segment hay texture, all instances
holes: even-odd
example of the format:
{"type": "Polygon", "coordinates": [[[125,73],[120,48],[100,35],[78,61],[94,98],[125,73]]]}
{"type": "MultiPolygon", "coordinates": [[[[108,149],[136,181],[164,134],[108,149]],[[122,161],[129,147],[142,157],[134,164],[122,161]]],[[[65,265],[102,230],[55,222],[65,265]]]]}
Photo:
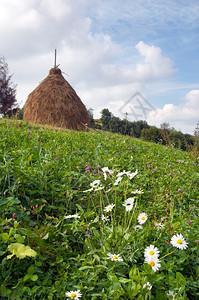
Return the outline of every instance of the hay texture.
{"type": "Polygon", "coordinates": [[[88,113],[84,105],[78,96],[75,91],[62,75],[60,68],[54,68],[50,70],[49,74],[30,95],[29,95],[24,107],[24,121],[32,123],[43,124],[76,130],[86,131],[88,128],[84,125],[90,126],[90,121],[88,113]]]}

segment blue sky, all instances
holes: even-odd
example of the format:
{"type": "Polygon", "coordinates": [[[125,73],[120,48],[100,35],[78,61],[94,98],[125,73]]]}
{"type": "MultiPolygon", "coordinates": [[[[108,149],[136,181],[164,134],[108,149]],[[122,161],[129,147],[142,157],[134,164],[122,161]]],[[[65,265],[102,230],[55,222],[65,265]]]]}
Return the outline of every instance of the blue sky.
{"type": "MultiPolygon", "coordinates": [[[[0,0],[0,54],[6,57],[12,74],[14,83],[18,84],[17,91],[17,98],[22,107],[28,95],[48,74],[49,70],[53,65],[55,47],[58,53],[57,61],[62,71],[70,76],[63,74],[68,82],[73,86],[87,108],[93,108],[95,117],[100,117],[100,111],[106,107],[116,116],[123,118],[120,108],[138,91],[149,101],[154,108],[156,113],[149,111],[147,115],[139,118],[144,119],[151,125],[159,126],[164,122],[169,122],[171,126],[184,132],[193,133],[199,118],[199,0],[193,0],[98,0],[4,0],[0,0]]],[[[124,107],[129,113],[137,105],[133,101],[124,107]]],[[[133,117],[129,115],[129,120],[134,121],[133,117]]]]}
{"type": "MultiPolygon", "coordinates": [[[[199,1],[144,1],[121,1],[117,0],[111,1],[106,1],[99,1],[97,6],[91,8],[90,11],[92,22],[92,31],[94,34],[103,32],[111,36],[112,40],[116,43],[122,45],[124,55],[121,59],[131,62],[136,54],[134,47],[140,40],[149,45],[158,47],[162,50],[162,54],[170,58],[173,62],[174,66],[178,71],[173,77],[169,78],[169,82],[173,85],[173,89],[178,89],[180,99],[184,94],[184,90],[188,90],[194,86],[198,87],[199,81],[199,45],[198,41],[199,37],[199,1]]],[[[172,96],[169,87],[164,96],[161,92],[161,97],[166,100],[168,96],[172,96]]],[[[179,102],[177,90],[173,91],[173,101],[179,102]]]]}

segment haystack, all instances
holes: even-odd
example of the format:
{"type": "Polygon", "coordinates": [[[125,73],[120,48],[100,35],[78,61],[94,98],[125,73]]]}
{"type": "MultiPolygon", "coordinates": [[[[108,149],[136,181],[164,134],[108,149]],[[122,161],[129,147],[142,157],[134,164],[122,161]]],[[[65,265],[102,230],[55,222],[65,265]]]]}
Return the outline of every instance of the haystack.
{"type": "Polygon", "coordinates": [[[70,84],[64,78],[60,69],[56,67],[51,69],[48,76],[43,80],[35,90],[29,95],[24,107],[24,120],[31,123],[46,124],[53,126],[84,131],[88,129],[85,125],[89,126],[90,122],[88,113],[84,105],[70,84]]]}

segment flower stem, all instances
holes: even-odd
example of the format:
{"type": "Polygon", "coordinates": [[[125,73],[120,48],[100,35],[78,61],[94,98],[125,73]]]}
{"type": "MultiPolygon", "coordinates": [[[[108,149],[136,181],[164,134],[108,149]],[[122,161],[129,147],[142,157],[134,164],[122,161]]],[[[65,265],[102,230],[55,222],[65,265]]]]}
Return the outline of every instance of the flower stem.
{"type": "Polygon", "coordinates": [[[177,250],[175,248],[173,251],[167,254],[160,258],[161,259],[162,259],[172,254],[177,250]]]}

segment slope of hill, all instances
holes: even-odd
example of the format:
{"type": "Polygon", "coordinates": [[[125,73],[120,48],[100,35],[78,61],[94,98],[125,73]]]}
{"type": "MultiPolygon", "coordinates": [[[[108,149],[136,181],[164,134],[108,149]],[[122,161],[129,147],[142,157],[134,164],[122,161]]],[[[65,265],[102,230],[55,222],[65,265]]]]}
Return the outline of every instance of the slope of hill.
{"type": "Polygon", "coordinates": [[[199,298],[198,238],[198,175],[197,171],[199,160],[193,154],[128,137],[109,133],[87,133],[63,130],[38,125],[33,126],[27,123],[1,119],[0,127],[0,221],[1,225],[0,240],[0,253],[1,257],[0,270],[0,294],[2,299],[91,299],[167,299],[169,293],[174,293],[178,299],[195,299],[199,298]]]}

